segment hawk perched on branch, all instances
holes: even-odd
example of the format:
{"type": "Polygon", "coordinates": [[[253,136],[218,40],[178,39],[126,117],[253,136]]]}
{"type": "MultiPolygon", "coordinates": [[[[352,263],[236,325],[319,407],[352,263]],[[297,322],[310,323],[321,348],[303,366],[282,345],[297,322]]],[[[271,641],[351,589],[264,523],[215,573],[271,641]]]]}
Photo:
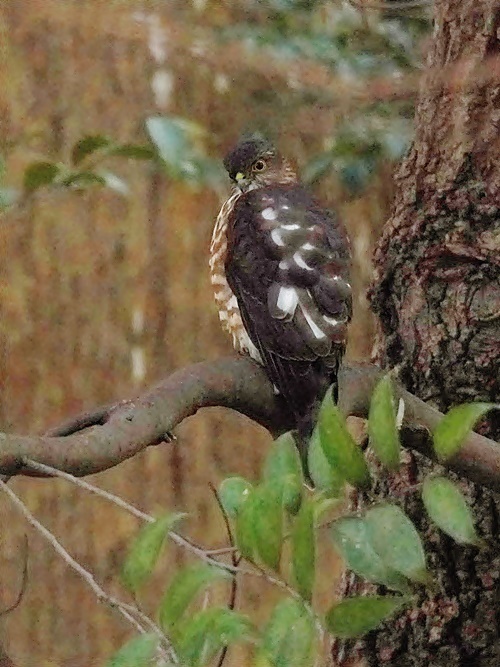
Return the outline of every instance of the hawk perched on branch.
{"type": "Polygon", "coordinates": [[[336,382],[338,368],[345,350],[347,326],[351,316],[351,288],[349,282],[350,251],[348,239],[341,223],[318,205],[299,181],[288,161],[267,140],[254,136],[242,139],[226,157],[224,164],[234,185],[232,193],[220,210],[213,233],[210,251],[211,280],[222,326],[232,335],[234,346],[264,366],[270,379],[285,401],[300,433],[309,435],[315,408],[329,385],[336,382]]]}

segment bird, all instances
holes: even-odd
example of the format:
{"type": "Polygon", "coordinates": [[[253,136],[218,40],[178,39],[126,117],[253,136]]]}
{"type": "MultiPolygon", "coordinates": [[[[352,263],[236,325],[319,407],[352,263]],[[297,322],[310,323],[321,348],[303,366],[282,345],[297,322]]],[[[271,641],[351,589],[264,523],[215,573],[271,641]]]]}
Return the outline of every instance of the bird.
{"type": "Polygon", "coordinates": [[[263,134],[244,135],[225,157],[224,164],[233,185],[230,195],[221,208],[214,226],[210,248],[210,275],[219,316],[223,327],[232,337],[234,348],[263,366],[277,393],[281,396],[302,443],[306,443],[312,431],[319,406],[329,386],[333,385],[333,397],[337,400],[337,376],[346,346],[348,325],[352,315],[352,300],[350,280],[351,253],[347,232],[338,217],[320,206],[299,179],[289,160],[263,134]]]}

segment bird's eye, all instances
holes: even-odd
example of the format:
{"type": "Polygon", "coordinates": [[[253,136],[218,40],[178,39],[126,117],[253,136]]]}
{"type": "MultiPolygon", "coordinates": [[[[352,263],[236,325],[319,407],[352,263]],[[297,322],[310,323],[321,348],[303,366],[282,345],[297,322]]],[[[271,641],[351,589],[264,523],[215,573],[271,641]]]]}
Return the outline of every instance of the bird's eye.
{"type": "Polygon", "coordinates": [[[258,160],[254,163],[253,167],[254,171],[258,171],[259,172],[264,170],[266,166],[266,163],[263,161],[265,160],[258,160]]]}

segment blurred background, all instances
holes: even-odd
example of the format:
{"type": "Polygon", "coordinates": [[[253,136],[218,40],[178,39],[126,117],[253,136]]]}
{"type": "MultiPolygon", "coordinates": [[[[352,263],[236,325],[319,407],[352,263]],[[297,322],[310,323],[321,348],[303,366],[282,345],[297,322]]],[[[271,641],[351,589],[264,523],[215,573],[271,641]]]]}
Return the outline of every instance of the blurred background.
{"type": "MultiPolygon", "coordinates": [[[[341,213],[353,241],[355,298],[349,357],[366,360],[372,347],[374,328],[365,295],[371,272],[371,251],[390,210],[394,167],[411,140],[414,103],[431,21],[427,3],[315,0],[5,0],[0,7],[0,431],[40,433],[72,414],[139,393],[177,367],[231,353],[231,342],[220,330],[209,281],[208,248],[214,219],[229,188],[220,166],[221,158],[243,131],[258,129],[268,133],[294,161],[321,201],[341,213]]],[[[26,533],[30,542],[27,592],[14,612],[0,617],[0,639],[17,665],[99,666],[131,633],[115,613],[103,606],[10,505],[7,498],[0,498],[0,610],[11,605],[22,580],[22,554],[26,533]]],[[[224,526],[209,486],[233,472],[253,479],[259,469],[270,435],[244,417],[214,408],[190,419],[177,429],[178,444],[147,451],[113,470],[90,479],[149,512],[170,509],[190,512],[183,532],[206,546],[225,544],[224,526]]],[[[64,482],[15,479],[10,483],[39,519],[55,533],[72,555],[112,592],[122,594],[117,575],[127,544],[139,526],[134,518],[64,482]]],[[[247,580],[244,593],[248,610],[264,618],[277,596],[247,580]]],[[[187,555],[172,547],[156,578],[161,587],[187,555]]],[[[318,597],[332,598],[330,581],[319,583],[318,597]]],[[[146,610],[158,599],[153,585],[143,599],[146,610]]],[[[330,554],[323,554],[334,576],[338,567],[330,554]]],[[[242,664],[242,658],[234,655],[225,664],[242,664]]]]}

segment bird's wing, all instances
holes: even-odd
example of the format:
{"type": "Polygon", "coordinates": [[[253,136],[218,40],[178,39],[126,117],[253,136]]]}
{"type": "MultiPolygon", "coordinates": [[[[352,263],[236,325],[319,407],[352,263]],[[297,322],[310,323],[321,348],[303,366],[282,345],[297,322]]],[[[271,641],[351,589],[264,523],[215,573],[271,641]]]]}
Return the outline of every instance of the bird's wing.
{"type": "Polygon", "coordinates": [[[350,258],[349,244],[342,225],[317,205],[303,189],[298,187],[277,187],[254,190],[239,198],[233,210],[228,227],[228,250],[225,267],[227,280],[236,298],[246,330],[263,357],[273,381],[283,395],[287,396],[286,383],[294,379],[300,383],[311,370],[311,364],[319,359],[337,366],[339,349],[345,345],[347,324],[351,316],[351,290],[348,280],[350,258]]]}

